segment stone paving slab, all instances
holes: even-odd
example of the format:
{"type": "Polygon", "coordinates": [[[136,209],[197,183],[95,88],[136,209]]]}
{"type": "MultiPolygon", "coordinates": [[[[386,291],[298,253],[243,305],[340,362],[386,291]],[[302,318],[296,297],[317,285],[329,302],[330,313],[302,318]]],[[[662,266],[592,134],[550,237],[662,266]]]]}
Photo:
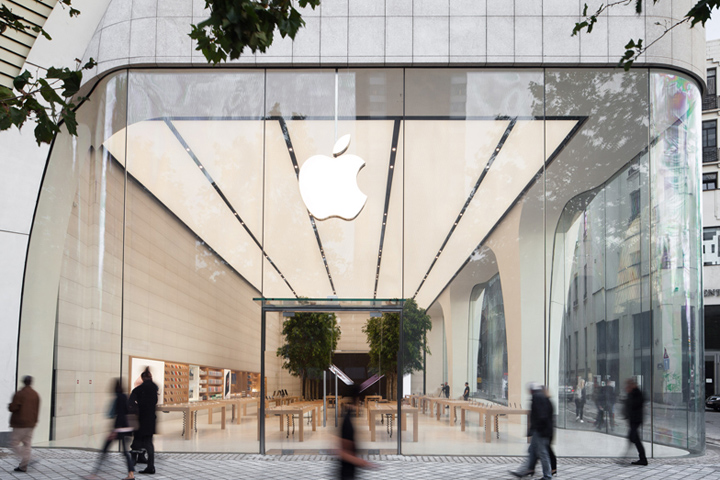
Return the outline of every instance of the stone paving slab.
{"type": "MultiPolygon", "coordinates": [[[[243,454],[218,454],[158,453],[156,457],[156,475],[136,475],[147,480],[173,479],[216,479],[321,480],[337,478],[337,462],[331,455],[308,455],[286,456],[243,454]]],[[[377,467],[360,472],[359,479],[379,480],[411,479],[415,480],[464,479],[514,479],[507,471],[521,467],[522,459],[518,457],[402,456],[386,455],[372,455],[367,457],[377,467]]],[[[682,479],[686,480],[703,479],[720,480],[720,451],[709,449],[705,456],[691,458],[651,459],[647,467],[629,466],[630,459],[604,458],[558,458],[558,479],[682,479]]],[[[91,472],[98,452],[83,450],[37,448],[33,450],[34,459],[27,473],[16,473],[17,460],[8,449],[0,449],[0,479],[53,480],[78,479],[91,472]]],[[[104,479],[122,479],[127,474],[123,457],[118,453],[111,453],[108,457],[100,476],[104,479]]]]}

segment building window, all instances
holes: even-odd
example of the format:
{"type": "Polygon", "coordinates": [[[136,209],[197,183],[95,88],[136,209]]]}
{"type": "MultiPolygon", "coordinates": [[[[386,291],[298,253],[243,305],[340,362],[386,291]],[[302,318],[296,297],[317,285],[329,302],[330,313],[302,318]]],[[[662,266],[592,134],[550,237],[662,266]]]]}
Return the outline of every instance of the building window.
{"type": "Polygon", "coordinates": [[[703,191],[709,190],[713,190],[717,189],[717,173],[704,173],[702,179],[703,180],[702,187],[703,191]]]}
{"type": "Polygon", "coordinates": [[[630,200],[631,212],[629,222],[630,223],[637,218],[640,214],[641,199],[640,194],[640,190],[636,189],[630,193],[630,200]]]}
{"type": "Polygon", "coordinates": [[[717,123],[716,119],[711,121],[706,121],[702,122],[702,129],[703,163],[716,162],[718,158],[717,155],[717,133],[716,135],[717,123]]]}
{"type": "Polygon", "coordinates": [[[588,275],[588,269],[587,265],[588,264],[584,265],[584,294],[583,298],[587,300],[588,288],[588,280],[589,282],[588,275]]]}
{"type": "Polygon", "coordinates": [[[709,227],[703,229],[702,253],[704,265],[720,265],[720,227],[709,227]]]}
{"type": "Polygon", "coordinates": [[[576,307],[578,306],[579,288],[579,284],[578,277],[579,276],[575,275],[573,281],[574,288],[573,289],[573,306],[576,307]]]}
{"type": "Polygon", "coordinates": [[[702,108],[704,110],[717,109],[717,100],[716,77],[716,69],[712,68],[707,70],[707,87],[704,97],[703,95],[702,108]]]}

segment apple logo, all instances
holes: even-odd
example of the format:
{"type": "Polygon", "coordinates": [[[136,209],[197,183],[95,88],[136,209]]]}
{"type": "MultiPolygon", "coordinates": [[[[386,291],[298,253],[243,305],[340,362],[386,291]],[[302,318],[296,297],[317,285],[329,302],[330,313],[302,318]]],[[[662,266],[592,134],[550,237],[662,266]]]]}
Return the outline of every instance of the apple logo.
{"type": "Polygon", "coordinates": [[[333,149],[333,158],[323,155],[315,155],[306,160],[301,167],[299,175],[299,187],[302,198],[310,214],[318,220],[324,220],[331,217],[337,217],[347,220],[353,220],[363,208],[368,197],[361,192],[357,184],[357,175],[359,171],[365,164],[363,159],[355,155],[343,155],[350,145],[350,134],[339,138],[333,149]]]}

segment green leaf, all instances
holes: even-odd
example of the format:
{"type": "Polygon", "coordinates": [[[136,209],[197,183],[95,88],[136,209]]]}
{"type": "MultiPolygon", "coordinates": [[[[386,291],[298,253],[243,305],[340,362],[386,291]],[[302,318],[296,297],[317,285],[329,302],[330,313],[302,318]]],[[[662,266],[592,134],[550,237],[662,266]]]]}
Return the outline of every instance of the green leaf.
{"type": "Polygon", "coordinates": [[[14,98],[14,95],[15,96],[13,92],[10,88],[0,85],[0,100],[14,98]]]}
{"type": "Polygon", "coordinates": [[[9,117],[13,125],[19,128],[22,126],[27,119],[28,115],[28,111],[24,109],[13,107],[9,108],[9,117]]]}
{"type": "Polygon", "coordinates": [[[41,78],[38,81],[42,87],[40,90],[41,95],[51,106],[54,111],[54,104],[64,104],[64,101],[48,83],[46,80],[41,78]]]}
{"type": "Polygon", "coordinates": [[[40,118],[37,120],[37,124],[34,130],[34,132],[37,144],[40,145],[43,143],[51,143],[55,135],[57,128],[56,124],[53,123],[52,120],[46,117],[47,118],[40,118]]]}
{"type": "Polygon", "coordinates": [[[61,118],[62,118],[67,129],[70,134],[77,137],[77,128],[78,122],[77,124],[76,116],[74,111],[70,109],[63,109],[61,113],[61,118]]]}
{"type": "Polygon", "coordinates": [[[13,81],[13,86],[17,91],[22,91],[29,82],[32,77],[29,71],[25,70],[22,74],[15,77],[13,81]]]}

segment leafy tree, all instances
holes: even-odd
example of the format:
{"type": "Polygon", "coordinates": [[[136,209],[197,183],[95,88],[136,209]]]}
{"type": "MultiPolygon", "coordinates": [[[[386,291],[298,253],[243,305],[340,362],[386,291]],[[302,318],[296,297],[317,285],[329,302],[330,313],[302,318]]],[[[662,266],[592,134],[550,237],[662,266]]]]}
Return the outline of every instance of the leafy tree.
{"type": "MultiPolygon", "coordinates": [[[[370,371],[387,377],[386,388],[386,397],[394,400],[397,389],[397,368],[399,347],[399,313],[384,313],[381,317],[369,318],[362,330],[367,336],[368,343],[370,347],[370,371]]],[[[403,375],[418,371],[423,369],[423,353],[431,354],[427,345],[427,333],[432,327],[430,316],[424,310],[419,308],[413,298],[405,301],[403,309],[403,375]]]]}
{"type": "MultiPolygon", "coordinates": [[[[625,52],[619,61],[618,65],[623,67],[626,71],[630,69],[635,60],[672,30],[684,24],[689,23],[691,28],[700,23],[704,28],[706,21],[710,20],[713,10],[720,8],[720,0],[698,0],[696,4],[689,10],[681,20],[665,23],[656,22],[656,25],[664,27],[663,33],[649,43],[645,44],[642,38],[630,39],[625,46],[625,52]]],[[[590,33],[602,13],[614,7],[634,4],[636,15],[642,15],[644,0],[617,0],[600,5],[596,11],[588,13],[588,5],[584,4],[582,21],[576,23],[572,33],[572,37],[584,30],[590,33]]],[[[662,0],[652,0],[654,5],[662,0]]]]}
{"type": "MultiPolygon", "coordinates": [[[[237,59],[246,48],[253,52],[265,52],[273,42],[276,30],[283,37],[293,38],[305,24],[295,6],[316,8],[321,0],[206,0],[206,7],[210,12],[209,18],[193,26],[190,36],[197,41],[197,50],[202,51],[208,61],[213,64],[230,59],[237,59]]],[[[82,84],[82,72],[95,66],[95,60],[91,59],[83,66],[79,60],[75,68],[49,68],[44,77],[39,75],[36,79],[26,70],[13,80],[13,89],[0,85],[0,132],[16,126],[19,130],[28,121],[35,122],[35,138],[38,144],[51,142],[64,122],[69,133],[77,136],[76,108],[84,98],[74,98],[82,84]]],[[[0,33],[10,29],[20,32],[35,32],[50,40],[50,36],[45,30],[13,12],[5,2],[0,7],[0,33]]],[[[81,12],[72,6],[72,0],[59,0],[61,5],[68,9],[71,17],[78,16],[81,12]]]]}
{"type": "Polygon", "coordinates": [[[206,8],[210,10],[209,18],[193,26],[190,37],[198,42],[196,49],[201,51],[208,61],[214,64],[230,59],[238,59],[246,47],[253,53],[259,51],[264,53],[273,42],[276,29],[283,38],[287,36],[294,39],[299,29],[306,24],[294,6],[295,1],[302,8],[309,7],[314,8],[320,4],[320,0],[210,0],[206,0],[206,8]]]}
{"type": "Polygon", "coordinates": [[[335,313],[296,312],[294,317],[287,317],[283,324],[282,334],[284,338],[284,344],[277,351],[277,356],[283,358],[282,368],[286,369],[292,376],[301,377],[302,381],[303,395],[306,399],[306,388],[307,380],[318,378],[320,373],[331,365],[333,352],[336,348],[341,333],[335,313]]]}
{"type": "MultiPolygon", "coordinates": [[[[50,143],[59,130],[61,122],[65,122],[68,132],[77,136],[77,126],[74,110],[82,98],[72,99],[78,93],[82,79],[82,71],[93,67],[96,63],[91,59],[81,67],[79,60],[75,69],[50,67],[43,77],[34,78],[30,72],[26,70],[13,79],[12,88],[0,85],[0,131],[9,129],[14,126],[19,129],[29,120],[36,124],[34,132],[37,143],[50,143]]],[[[0,7],[0,34],[8,29],[26,33],[35,32],[50,40],[50,36],[44,29],[13,13],[4,2],[0,7]]],[[[70,17],[80,15],[79,11],[71,6],[72,0],[60,0],[60,4],[69,10],[70,17]]]]}

